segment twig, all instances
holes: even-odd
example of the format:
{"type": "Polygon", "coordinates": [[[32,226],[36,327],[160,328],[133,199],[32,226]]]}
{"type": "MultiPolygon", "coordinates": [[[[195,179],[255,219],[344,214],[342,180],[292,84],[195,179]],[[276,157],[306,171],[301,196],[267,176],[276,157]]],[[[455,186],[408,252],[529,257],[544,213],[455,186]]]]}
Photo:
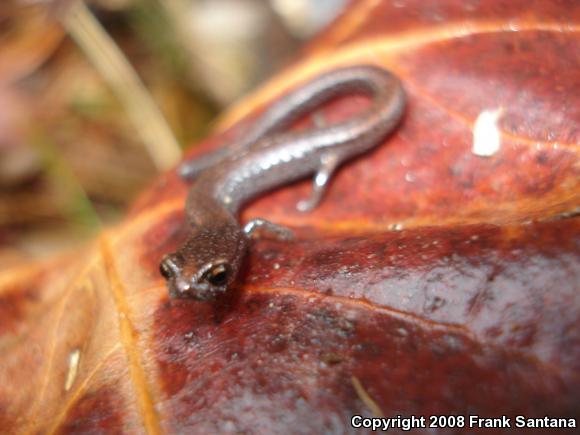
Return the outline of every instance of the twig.
{"type": "Polygon", "coordinates": [[[361,400],[373,414],[376,417],[385,417],[382,411],[378,405],[371,397],[366,391],[356,376],[352,376],[351,381],[356,392],[358,396],[361,400]]]}

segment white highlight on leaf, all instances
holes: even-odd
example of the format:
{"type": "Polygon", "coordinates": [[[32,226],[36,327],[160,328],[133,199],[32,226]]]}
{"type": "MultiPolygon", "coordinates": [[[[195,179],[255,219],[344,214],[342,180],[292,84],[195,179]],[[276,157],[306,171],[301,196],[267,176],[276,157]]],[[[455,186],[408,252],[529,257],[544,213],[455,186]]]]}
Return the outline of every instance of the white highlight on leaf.
{"type": "Polygon", "coordinates": [[[488,157],[494,155],[499,149],[501,145],[501,134],[497,124],[499,119],[503,113],[503,108],[501,107],[494,110],[483,110],[478,116],[475,122],[473,130],[473,141],[472,150],[473,154],[484,157],[488,157]]]}
{"type": "Polygon", "coordinates": [[[69,368],[65,384],[65,391],[68,391],[72,386],[76,377],[78,371],[78,367],[80,360],[80,349],[75,349],[70,353],[69,358],[69,368]]]}

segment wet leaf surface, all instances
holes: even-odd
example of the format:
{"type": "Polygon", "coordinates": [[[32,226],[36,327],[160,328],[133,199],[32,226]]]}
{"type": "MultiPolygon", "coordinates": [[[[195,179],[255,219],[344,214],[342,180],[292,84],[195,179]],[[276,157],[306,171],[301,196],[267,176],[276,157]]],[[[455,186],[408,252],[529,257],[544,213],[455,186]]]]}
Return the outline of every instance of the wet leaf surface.
{"type": "MultiPolygon", "coordinates": [[[[264,195],[244,210],[242,220],[260,216],[293,227],[299,236],[292,242],[257,240],[252,247],[238,290],[214,304],[170,300],[157,268],[161,256],[184,240],[183,205],[186,188],[173,172],[164,175],[136,202],[124,223],[103,233],[94,245],[73,256],[0,275],[0,426],[9,432],[214,433],[349,433],[352,414],[393,416],[441,414],[580,418],[580,207],[578,31],[580,10],[575,2],[462,2],[358,1],[289,68],[226,114],[216,134],[206,140],[196,154],[235,140],[267,104],[311,76],[340,65],[372,63],[392,70],[402,78],[410,102],[403,126],[378,149],[341,168],[321,206],[308,215],[295,211],[295,203],[310,192],[308,180],[264,195]],[[482,112],[496,110],[499,148],[487,158],[473,153],[474,127],[482,112]]],[[[367,103],[362,97],[350,97],[331,103],[319,111],[331,122],[346,118],[367,103]]],[[[308,127],[313,119],[303,119],[300,126],[308,127]]]]}

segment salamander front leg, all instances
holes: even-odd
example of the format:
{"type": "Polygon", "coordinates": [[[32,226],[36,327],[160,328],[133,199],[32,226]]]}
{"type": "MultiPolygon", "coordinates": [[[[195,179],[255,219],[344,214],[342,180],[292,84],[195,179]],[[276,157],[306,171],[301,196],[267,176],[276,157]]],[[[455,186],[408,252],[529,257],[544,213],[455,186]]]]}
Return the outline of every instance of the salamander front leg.
{"type": "Polygon", "coordinates": [[[302,200],[297,203],[297,209],[302,212],[310,211],[316,207],[320,202],[326,190],[329,180],[336,169],[340,164],[342,160],[340,154],[335,152],[336,153],[330,153],[324,154],[321,158],[321,166],[314,178],[313,190],[310,197],[308,199],[302,200]]]}
{"type": "Polygon", "coordinates": [[[282,226],[261,218],[257,218],[248,222],[244,227],[244,232],[251,238],[257,237],[259,233],[264,232],[270,233],[280,240],[289,240],[293,238],[294,234],[289,228],[282,226]]]}

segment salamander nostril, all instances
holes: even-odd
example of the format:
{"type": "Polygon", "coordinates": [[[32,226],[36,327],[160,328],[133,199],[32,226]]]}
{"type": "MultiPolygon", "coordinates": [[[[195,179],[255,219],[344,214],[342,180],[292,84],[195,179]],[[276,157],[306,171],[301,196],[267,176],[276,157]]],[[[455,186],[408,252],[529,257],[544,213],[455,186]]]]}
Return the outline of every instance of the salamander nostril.
{"type": "Polygon", "coordinates": [[[162,276],[167,280],[173,277],[173,270],[170,266],[168,261],[171,261],[166,258],[164,258],[161,262],[159,266],[159,269],[162,276]]]}

